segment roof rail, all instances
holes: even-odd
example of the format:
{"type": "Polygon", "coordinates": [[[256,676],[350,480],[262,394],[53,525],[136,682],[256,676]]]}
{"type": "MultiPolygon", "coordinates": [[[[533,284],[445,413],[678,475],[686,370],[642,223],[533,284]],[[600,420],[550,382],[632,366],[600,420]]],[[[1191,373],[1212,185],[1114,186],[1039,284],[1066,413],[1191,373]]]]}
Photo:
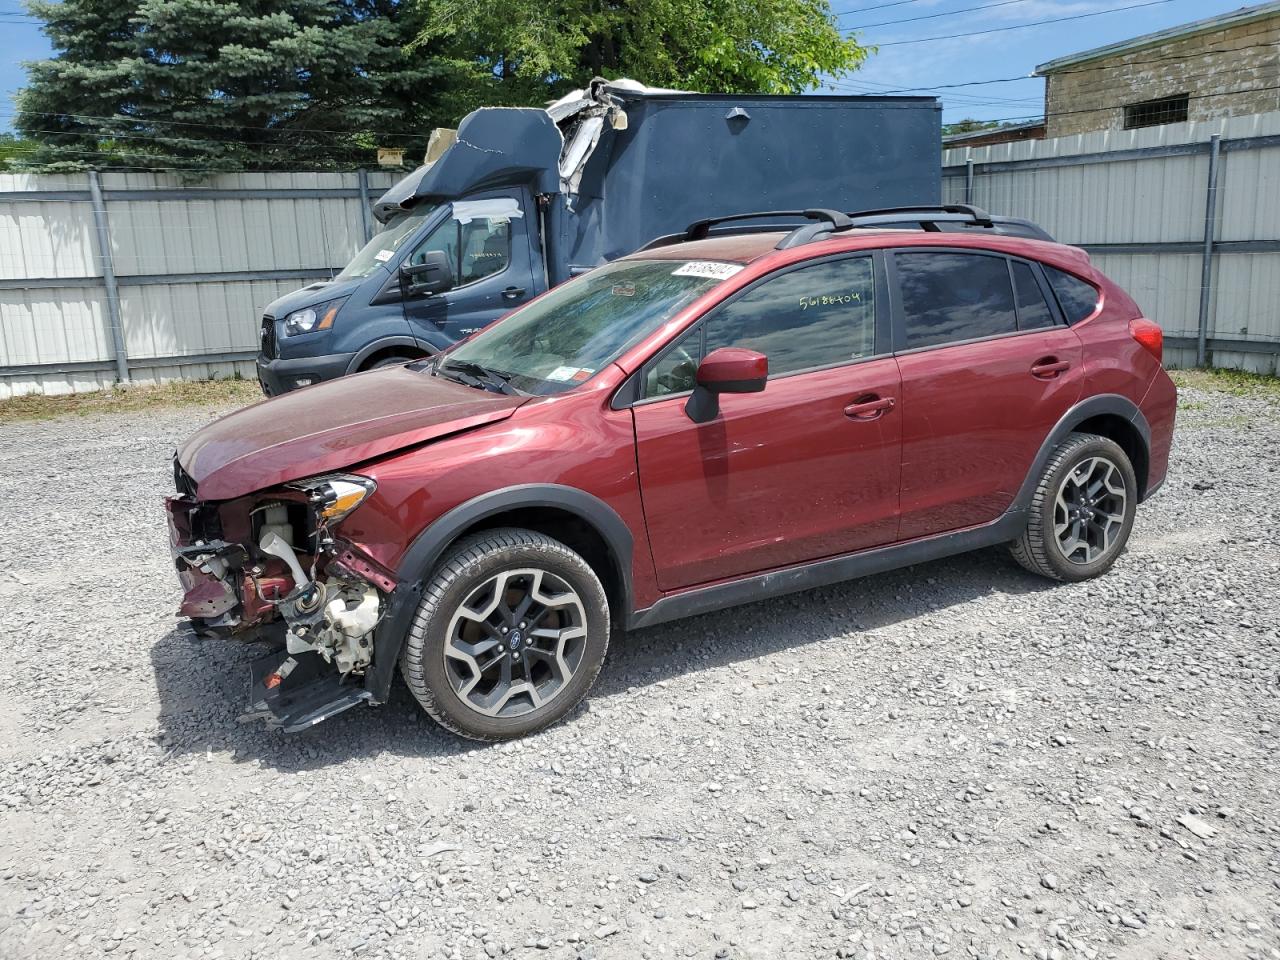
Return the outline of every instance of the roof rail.
{"type": "Polygon", "coordinates": [[[822,237],[860,227],[869,227],[881,223],[890,226],[901,221],[913,222],[926,231],[940,231],[939,223],[961,223],[1051,242],[1052,237],[1030,221],[1006,217],[995,217],[983,209],[969,204],[925,204],[857,211],[848,213],[822,208],[802,210],[764,211],[731,215],[694,221],[683,232],[660,236],[639,249],[646,250],[704,239],[713,234],[717,236],[775,231],[786,227],[754,223],[714,230],[719,225],[776,218],[801,219],[812,221],[792,228],[776,245],[776,249],[787,249],[809,243],[822,237]]]}
{"type": "MultiPolygon", "coordinates": [[[[857,211],[849,214],[850,219],[906,214],[925,214],[929,213],[962,214],[968,215],[974,223],[986,227],[994,227],[993,216],[981,208],[967,204],[943,204],[941,205],[926,205],[895,207],[857,211]]],[[[902,219],[928,219],[921,217],[904,217],[902,219]]]]}
{"type": "Polygon", "coordinates": [[[704,239],[709,235],[711,227],[728,222],[768,218],[799,218],[826,222],[831,230],[840,231],[849,229],[853,226],[848,215],[836,210],[816,208],[806,210],[766,211],[723,216],[695,221],[689,224],[685,231],[684,240],[689,241],[704,239]]]}

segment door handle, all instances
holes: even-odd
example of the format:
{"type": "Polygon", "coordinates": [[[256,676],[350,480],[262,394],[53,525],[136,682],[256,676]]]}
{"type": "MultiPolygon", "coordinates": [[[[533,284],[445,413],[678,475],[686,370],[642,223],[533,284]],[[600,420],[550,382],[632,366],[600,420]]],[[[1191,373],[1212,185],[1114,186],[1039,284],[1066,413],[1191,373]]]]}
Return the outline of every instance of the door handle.
{"type": "Polygon", "coordinates": [[[525,288],[517,287],[513,285],[505,288],[502,292],[503,299],[513,301],[525,295],[525,288]]]}
{"type": "Polygon", "coordinates": [[[867,395],[858,398],[844,408],[844,414],[851,419],[863,421],[875,420],[894,407],[896,401],[891,397],[882,398],[875,395],[867,395]]]}
{"type": "Polygon", "coordinates": [[[1070,367],[1070,361],[1060,361],[1053,357],[1045,357],[1033,364],[1030,371],[1032,375],[1040,379],[1053,379],[1070,367]]]}

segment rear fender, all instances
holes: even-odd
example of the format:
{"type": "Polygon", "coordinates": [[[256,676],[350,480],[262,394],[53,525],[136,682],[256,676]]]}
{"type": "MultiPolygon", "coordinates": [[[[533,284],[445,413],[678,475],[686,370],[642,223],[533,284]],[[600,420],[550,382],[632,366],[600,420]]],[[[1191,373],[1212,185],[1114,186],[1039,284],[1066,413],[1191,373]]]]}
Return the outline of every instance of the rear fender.
{"type": "Polygon", "coordinates": [[[1117,416],[1132,424],[1143,446],[1144,453],[1149,454],[1151,443],[1151,429],[1145,417],[1135,403],[1126,397],[1114,394],[1104,394],[1090,397],[1076,404],[1062,416],[1041,445],[1010,509],[1025,513],[1030,506],[1037,485],[1054,450],[1079,426],[1092,418],[1104,415],[1117,416]]]}

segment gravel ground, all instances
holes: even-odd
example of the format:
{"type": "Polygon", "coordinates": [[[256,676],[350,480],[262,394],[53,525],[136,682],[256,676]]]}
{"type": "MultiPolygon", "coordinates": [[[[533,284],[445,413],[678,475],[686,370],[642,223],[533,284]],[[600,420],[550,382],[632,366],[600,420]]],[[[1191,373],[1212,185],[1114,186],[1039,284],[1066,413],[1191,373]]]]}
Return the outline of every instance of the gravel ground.
{"type": "Polygon", "coordinates": [[[592,699],[570,721],[522,743],[483,748],[448,737],[420,713],[402,686],[384,709],[358,709],[295,737],[239,722],[253,649],[193,640],[175,626],[176,591],[161,512],[171,448],[216,410],[162,410],[0,427],[0,586],[9,693],[0,704],[0,957],[763,957],[1280,957],[1280,783],[1275,766],[1280,628],[1280,401],[1185,391],[1174,466],[1164,493],[1141,509],[1129,552],[1102,581],[1050,586],[993,550],[618,637],[592,699]]]}

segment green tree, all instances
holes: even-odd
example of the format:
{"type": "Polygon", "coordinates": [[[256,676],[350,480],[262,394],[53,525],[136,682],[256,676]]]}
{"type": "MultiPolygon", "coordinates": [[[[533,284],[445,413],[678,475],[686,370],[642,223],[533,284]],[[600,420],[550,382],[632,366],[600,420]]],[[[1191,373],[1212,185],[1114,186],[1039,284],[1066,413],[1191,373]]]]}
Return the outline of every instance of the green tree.
{"type": "Polygon", "coordinates": [[[960,121],[942,125],[942,136],[948,136],[985,130],[998,129],[1002,124],[998,121],[983,121],[967,118],[960,121]]]}
{"type": "Polygon", "coordinates": [[[475,70],[484,82],[470,93],[489,102],[540,103],[599,76],[632,78],[648,84],[700,91],[798,93],[819,87],[826,76],[837,77],[859,68],[869,51],[840,30],[827,0],[506,0],[502,4],[456,0],[434,0],[419,42],[429,44],[448,41],[460,65],[475,70]]]}
{"type": "Polygon", "coordinates": [[[28,64],[30,84],[19,94],[16,129],[39,146],[27,164],[53,167],[108,166],[209,169],[349,167],[372,160],[377,146],[397,146],[420,152],[431,127],[453,119],[447,93],[460,68],[425,49],[409,51],[406,46],[424,27],[421,10],[394,0],[30,0],[30,10],[42,19],[56,52],[52,59],[28,64]]]}
{"type": "Polygon", "coordinates": [[[33,150],[33,145],[16,137],[9,133],[0,133],[0,171],[13,169],[33,150]]]}

